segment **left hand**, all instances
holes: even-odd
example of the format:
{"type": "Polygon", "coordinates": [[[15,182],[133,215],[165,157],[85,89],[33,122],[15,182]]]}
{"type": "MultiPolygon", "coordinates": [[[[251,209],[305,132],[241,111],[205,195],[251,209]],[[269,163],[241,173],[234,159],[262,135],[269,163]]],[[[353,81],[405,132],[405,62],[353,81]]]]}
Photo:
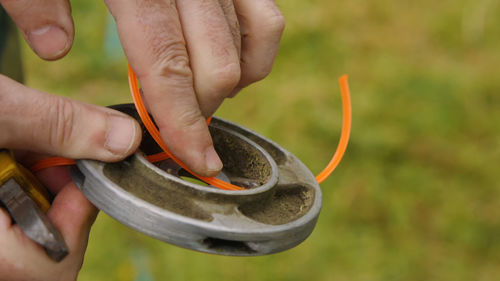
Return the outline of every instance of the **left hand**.
{"type": "MultiPolygon", "coordinates": [[[[135,151],[139,145],[141,137],[140,126],[134,119],[120,112],[111,109],[86,104],[34,90],[0,75],[0,148],[7,148],[15,150],[17,160],[28,167],[41,158],[38,153],[45,155],[50,154],[73,158],[94,159],[108,162],[121,160],[135,151]]],[[[40,172],[36,175],[55,197],[51,207],[48,211],[48,217],[60,232],[69,249],[69,254],[59,264],[50,259],[42,248],[27,237],[17,225],[13,224],[7,212],[0,208],[0,281],[36,280],[45,281],[61,280],[68,281],[75,280],[82,264],[91,225],[94,221],[97,213],[96,209],[77,188],[72,181],[67,167],[54,167],[40,172]]]]}

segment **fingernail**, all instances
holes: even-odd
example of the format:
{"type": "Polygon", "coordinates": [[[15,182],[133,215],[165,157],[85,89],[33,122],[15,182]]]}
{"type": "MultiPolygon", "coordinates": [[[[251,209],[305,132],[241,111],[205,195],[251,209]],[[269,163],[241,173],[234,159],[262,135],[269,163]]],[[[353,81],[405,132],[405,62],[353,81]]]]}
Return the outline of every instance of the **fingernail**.
{"type": "Polygon", "coordinates": [[[108,121],[108,130],[106,136],[105,146],[108,150],[114,154],[122,155],[127,153],[135,142],[136,134],[137,130],[134,121],[130,118],[114,115],[110,115],[108,121]]]}
{"type": "Polygon", "coordinates": [[[65,52],[68,44],[68,35],[64,30],[57,26],[51,25],[47,25],[35,30],[28,32],[28,39],[31,46],[37,54],[41,57],[45,59],[50,59],[58,57],[61,53],[65,52]]]}
{"type": "Polygon", "coordinates": [[[213,146],[209,146],[205,151],[205,160],[207,172],[210,174],[216,173],[220,171],[222,169],[223,165],[218,155],[213,146]]]}

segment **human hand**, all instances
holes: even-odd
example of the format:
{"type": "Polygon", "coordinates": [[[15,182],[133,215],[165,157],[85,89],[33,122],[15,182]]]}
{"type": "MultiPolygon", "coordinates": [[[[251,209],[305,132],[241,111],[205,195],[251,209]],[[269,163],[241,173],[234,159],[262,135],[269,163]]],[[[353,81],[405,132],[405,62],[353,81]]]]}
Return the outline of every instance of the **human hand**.
{"type": "MultiPolygon", "coordinates": [[[[214,113],[226,97],[232,97],[242,88],[265,77],[271,70],[284,26],[284,19],[273,0],[208,0],[202,1],[180,0],[143,0],[131,1],[105,0],[117,23],[118,30],[126,56],[141,82],[146,104],[154,117],[165,143],[176,156],[195,172],[204,176],[214,176],[223,166],[213,147],[205,119],[214,113]]],[[[71,47],[74,33],[69,4],[67,0],[26,1],[0,0],[3,6],[20,28],[27,42],[40,57],[47,59],[57,59],[66,54],[71,47]]]]}
{"type": "Polygon", "coordinates": [[[97,215],[98,211],[83,195],[73,183],[66,167],[49,168],[39,173],[40,177],[45,178],[44,183],[55,197],[47,214],[50,220],[62,235],[69,249],[69,254],[62,261],[58,263],[49,258],[43,248],[28,238],[17,224],[12,224],[10,216],[6,211],[0,208],[0,255],[0,281],[12,281],[25,280],[42,281],[63,280],[67,281],[75,280],[82,265],[90,229],[97,215]]]}
{"type": "MultiPolygon", "coordinates": [[[[54,154],[72,158],[88,158],[106,161],[118,161],[135,151],[140,142],[141,130],[136,121],[121,113],[110,109],[84,104],[65,98],[49,95],[26,87],[0,75],[0,148],[18,149],[16,155],[19,161],[28,166],[38,159],[33,151],[46,154],[54,154]]],[[[35,280],[75,280],[82,264],[90,229],[98,210],[85,198],[72,181],[67,168],[57,167],[38,172],[37,176],[55,197],[47,214],[54,225],[61,233],[69,249],[69,254],[59,264],[50,259],[42,248],[28,238],[17,225],[13,225],[9,215],[0,207],[0,281],[35,280]]]]}

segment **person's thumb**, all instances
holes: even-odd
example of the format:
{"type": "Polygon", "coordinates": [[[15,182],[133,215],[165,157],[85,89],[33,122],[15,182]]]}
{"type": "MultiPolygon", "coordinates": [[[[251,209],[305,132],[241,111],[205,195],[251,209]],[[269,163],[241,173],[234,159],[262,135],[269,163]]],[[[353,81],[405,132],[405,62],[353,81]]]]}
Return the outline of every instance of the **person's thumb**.
{"type": "Polygon", "coordinates": [[[0,0],[0,4],[8,13],[15,22],[29,45],[41,58],[48,60],[54,60],[62,57],[69,52],[73,42],[74,32],[73,19],[72,21],[70,4],[68,0],[45,0],[41,1],[21,0],[0,0]]]}
{"type": "Polygon", "coordinates": [[[110,109],[82,103],[67,98],[50,95],[29,88],[0,75],[0,147],[27,150],[78,159],[79,158],[94,159],[104,161],[119,161],[135,151],[140,143],[141,131],[139,124],[129,116],[110,109]]]}

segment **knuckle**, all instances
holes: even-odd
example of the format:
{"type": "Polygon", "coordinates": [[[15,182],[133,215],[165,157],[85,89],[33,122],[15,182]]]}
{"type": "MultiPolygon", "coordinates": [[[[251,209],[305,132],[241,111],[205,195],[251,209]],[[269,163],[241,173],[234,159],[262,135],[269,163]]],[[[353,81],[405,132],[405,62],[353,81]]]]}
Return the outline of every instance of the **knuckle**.
{"type": "Polygon", "coordinates": [[[168,118],[154,118],[160,132],[164,132],[169,136],[174,138],[180,134],[186,134],[198,131],[204,123],[203,118],[199,109],[197,108],[187,108],[183,110],[177,110],[175,114],[172,115],[168,118]]]}
{"type": "Polygon", "coordinates": [[[202,116],[200,111],[196,108],[192,108],[194,109],[187,109],[183,111],[178,115],[177,120],[177,129],[185,131],[186,130],[193,130],[197,129],[200,124],[200,120],[202,120],[202,116]]]}
{"type": "Polygon", "coordinates": [[[284,31],[286,24],[286,22],[284,17],[279,11],[269,18],[268,25],[272,31],[273,31],[280,34],[284,31]]]}
{"type": "Polygon", "coordinates": [[[250,76],[249,74],[251,82],[255,82],[259,81],[263,79],[269,75],[272,69],[272,65],[266,65],[266,66],[256,69],[250,76]]]}
{"type": "Polygon", "coordinates": [[[239,83],[241,76],[241,69],[239,63],[229,63],[229,64],[214,70],[209,74],[209,80],[212,85],[212,90],[211,92],[214,98],[224,95],[232,90],[239,83]]]}
{"type": "Polygon", "coordinates": [[[156,48],[153,48],[154,56],[158,58],[155,65],[153,69],[156,69],[156,74],[168,78],[187,79],[191,79],[192,73],[190,66],[189,60],[186,49],[184,43],[177,41],[158,43],[156,48]]]}
{"type": "Polygon", "coordinates": [[[74,137],[75,132],[74,128],[75,114],[75,107],[71,101],[63,98],[55,98],[55,104],[50,107],[51,109],[49,113],[50,115],[50,120],[48,128],[49,137],[48,142],[51,147],[56,148],[62,148],[68,146],[71,142],[74,137]]]}
{"type": "Polygon", "coordinates": [[[260,30],[262,33],[266,33],[269,35],[274,36],[281,35],[285,28],[286,24],[285,18],[279,10],[276,10],[271,13],[273,14],[263,15],[261,19],[256,23],[258,25],[254,28],[258,31],[260,30]]]}
{"type": "Polygon", "coordinates": [[[253,65],[246,64],[246,66],[244,74],[240,83],[240,86],[248,86],[248,85],[261,80],[268,76],[270,73],[272,69],[272,63],[268,63],[259,65],[251,64],[253,65]]]}
{"type": "Polygon", "coordinates": [[[200,111],[197,109],[189,109],[191,110],[186,110],[181,113],[178,118],[181,125],[185,128],[189,128],[197,126],[199,124],[200,118],[202,118],[200,111]]]}

